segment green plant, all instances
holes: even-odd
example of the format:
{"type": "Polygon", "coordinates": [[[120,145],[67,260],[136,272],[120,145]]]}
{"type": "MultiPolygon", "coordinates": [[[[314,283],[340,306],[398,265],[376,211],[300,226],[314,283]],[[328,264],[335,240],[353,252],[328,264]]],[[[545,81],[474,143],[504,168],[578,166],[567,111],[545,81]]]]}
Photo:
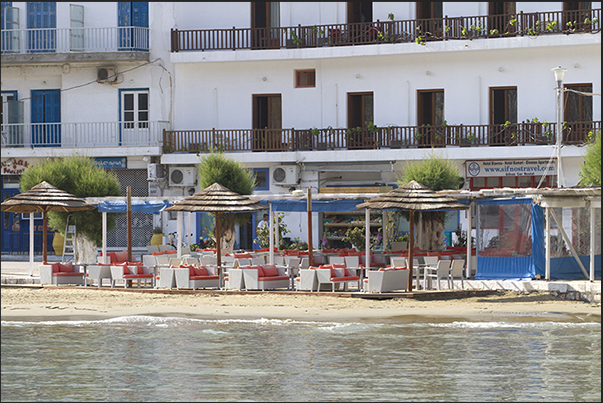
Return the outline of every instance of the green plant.
{"type": "MultiPolygon", "coordinates": [[[[92,158],[75,154],[71,156],[51,158],[29,168],[21,175],[20,184],[21,192],[25,192],[41,182],[45,181],[54,186],[79,198],[94,197],[117,196],[121,195],[120,183],[115,174],[109,170],[98,167],[92,158]]],[[[96,210],[76,212],[48,212],[48,226],[53,228],[64,236],[68,216],[73,215],[69,223],[76,222],[78,235],[83,235],[95,245],[101,245],[103,232],[102,223],[102,214],[96,210]]],[[[116,214],[107,214],[107,230],[111,232],[115,227],[116,214]]]]}
{"type": "Polygon", "coordinates": [[[376,133],[378,130],[377,126],[374,125],[373,122],[369,122],[367,127],[370,132],[376,133]]]}
{"type": "Polygon", "coordinates": [[[354,227],[347,230],[344,235],[342,241],[350,243],[360,251],[365,251],[365,242],[366,238],[364,229],[360,227],[354,227]]]}
{"type": "Polygon", "coordinates": [[[392,13],[388,13],[388,17],[387,17],[390,21],[394,21],[394,14],[392,13]]]}
{"type": "MultiPolygon", "coordinates": [[[[270,229],[268,225],[264,225],[256,230],[257,242],[260,248],[270,248],[270,235],[269,231],[270,229]]],[[[284,249],[288,249],[288,244],[284,239],[286,234],[290,233],[290,231],[287,227],[285,223],[283,222],[284,214],[280,213],[278,216],[279,245],[278,248],[282,250],[284,249]]]]}
{"type": "Polygon", "coordinates": [[[594,141],[586,145],[586,152],[584,156],[584,162],[579,173],[580,180],[579,184],[582,186],[601,186],[601,133],[599,129],[596,135],[594,141]]]}
{"type": "Polygon", "coordinates": [[[314,136],[318,136],[320,132],[321,131],[317,128],[313,128],[312,127],[311,132],[314,136]]]}
{"type": "Polygon", "coordinates": [[[172,153],[174,151],[172,147],[169,145],[164,145],[163,148],[163,152],[166,153],[172,153]]]}
{"type": "Polygon", "coordinates": [[[474,133],[470,133],[467,137],[467,140],[471,141],[469,142],[474,142],[477,138],[475,134],[474,133]]]}
{"type": "Polygon", "coordinates": [[[153,234],[163,234],[163,231],[161,226],[155,226],[153,230],[153,234]]]}

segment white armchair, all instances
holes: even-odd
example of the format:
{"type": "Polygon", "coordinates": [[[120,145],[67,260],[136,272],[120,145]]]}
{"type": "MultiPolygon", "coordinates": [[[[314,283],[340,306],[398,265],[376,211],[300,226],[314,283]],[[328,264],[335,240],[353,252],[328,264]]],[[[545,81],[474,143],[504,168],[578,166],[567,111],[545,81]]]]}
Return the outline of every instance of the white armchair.
{"type": "Polygon", "coordinates": [[[386,269],[384,270],[372,270],[368,272],[367,280],[366,278],[364,291],[369,292],[383,293],[384,292],[401,290],[408,291],[409,269],[386,269]]]}

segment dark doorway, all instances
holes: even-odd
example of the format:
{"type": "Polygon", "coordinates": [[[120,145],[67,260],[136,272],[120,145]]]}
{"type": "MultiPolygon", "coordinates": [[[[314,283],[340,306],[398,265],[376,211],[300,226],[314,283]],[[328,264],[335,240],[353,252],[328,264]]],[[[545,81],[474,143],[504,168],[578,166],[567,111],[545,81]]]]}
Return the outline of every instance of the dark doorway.
{"type": "Polygon", "coordinates": [[[261,49],[276,48],[280,47],[280,11],[279,2],[251,2],[251,24],[252,32],[251,45],[253,49],[261,49]]]}
{"type": "Polygon", "coordinates": [[[504,145],[517,142],[517,128],[515,124],[517,123],[517,87],[490,88],[490,124],[493,126],[492,135],[490,139],[490,145],[504,145]],[[507,121],[513,125],[504,127],[507,121]]]}
{"type": "Polygon", "coordinates": [[[566,30],[579,32],[582,31],[590,32],[591,24],[589,21],[593,21],[593,17],[590,12],[592,8],[592,2],[563,2],[563,9],[564,11],[563,16],[562,29],[566,30]]]}
{"type": "Polygon", "coordinates": [[[418,116],[417,121],[419,126],[415,135],[416,144],[420,147],[426,147],[446,144],[446,133],[441,132],[444,121],[444,89],[440,90],[418,90],[418,116]]]}
{"type": "Polygon", "coordinates": [[[564,108],[563,121],[567,123],[563,130],[563,142],[577,143],[582,144],[589,141],[588,133],[593,130],[593,109],[592,96],[585,94],[592,94],[593,90],[592,84],[569,84],[564,86],[565,89],[563,102],[564,108]]]}
{"type": "Polygon", "coordinates": [[[369,92],[366,93],[348,93],[348,129],[346,133],[348,148],[353,149],[359,149],[374,148],[375,144],[375,139],[376,133],[371,130],[374,122],[373,93],[369,92]]]}
{"type": "Polygon", "coordinates": [[[417,26],[417,34],[424,38],[426,40],[443,40],[443,2],[416,2],[417,26]]]}
{"type": "Polygon", "coordinates": [[[281,94],[271,94],[269,95],[253,95],[253,151],[278,151],[282,150],[282,123],[281,94]]]}
{"type": "Polygon", "coordinates": [[[516,25],[511,25],[510,22],[515,16],[516,10],[516,2],[489,2],[489,7],[488,32],[494,37],[503,35],[506,36],[514,36],[516,32],[516,25]]]}

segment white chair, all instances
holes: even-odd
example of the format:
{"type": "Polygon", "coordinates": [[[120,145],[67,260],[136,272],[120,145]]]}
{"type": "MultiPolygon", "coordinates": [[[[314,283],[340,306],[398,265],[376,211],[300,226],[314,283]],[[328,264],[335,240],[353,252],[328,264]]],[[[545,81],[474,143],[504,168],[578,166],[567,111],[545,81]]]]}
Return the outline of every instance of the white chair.
{"type": "Polygon", "coordinates": [[[307,257],[302,257],[300,261],[300,269],[308,269],[310,267],[309,264],[309,258],[307,257]]]}
{"type": "Polygon", "coordinates": [[[250,258],[235,258],[234,265],[235,269],[236,268],[251,266],[251,263],[252,259],[250,258]]]}
{"type": "MultiPolygon", "coordinates": [[[[84,285],[87,286],[90,280],[96,280],[98,287],[101,287],[103,279],[106,278],[111,279],[111,275],[110,266],[93,265],[89,265],[87,268],[87,277],[85,277],[85,281],[84,285]]],[[[148,264],[144,263],[145,267],[148,264]]]]}
{"type": "Polygon", "coordinates": [[[391,257],[390,260],[390,265],[392,268],[396,268],[407,267],[407,258],[405,257],[391,257]]]}
{"type": "Polygon", "coordinates": [[[184,256],[182,257],[181,258],[181,264],[196,265],[198,266],[199,265],[199,261],[196,257],[190,256],[184,256]]]}
{"type": "MultiPolygon", "coordinates": [[[[292,256],[285,257],[285,259],[286,264],[285,267],[287,270],[289,274],[292,279],[296,277],[298,274],[300,267],[301,262],[301,258],[292,256]]],[[[293,285],[290,287],[294,287],[293,285]]]]}
{"type": "Polygon", "coordinates": [[[346,264],[345,259],[345,257],[341,256],[329,256],[329,264],[346,264]]]}
{"type": "Polygon", "coordinates": [[[170,245],[158,245],[159,251],[163,252],[167,250],[173,250],[173,247],[170,245]]]}
{"type": "Polygon", "coordinates": [[[146,247],[149,254],[152,254],[154,252],[159,252],[160,250],[158,245],[147,245],[146,247]]]}
{"type": "Polygon", "coordinates": [[[437,287],[439,291],[441,288],[440,280],[445,279],[448,283],[448,289],[450,289],[450,272],[451,260],[438,260],[436,267],[430,266],[425,266],[424,268],[425,272],[424,277],[425,277],[424,282],[427,289],[428,285],[431,290],[432,279],[437,279],[437,287]]]}
{"type": "Polygon", "coordinates": [[[215,267],[217,264],[217,258],[214,254],[210,255],[209,254],[207,255],[203,254],[201,258],[201,264],[204,266],[210,266],[215,267]]]}
{"type": "Polygon", "coordinates": [[[286,265],[285,258],[284,256],[276,255],[272,258],[274,259],[274,264],[278,266],[276,267],[285,267],[286,265]]]}
{"type": "Polygon", "coordinates": [[[464,284],[463,280],[464,276],[464,271],[465,259],[453,259],[450,268],[449,283],[452,287],[449,288],[454,288],[454,279],[456,278],[460,279],[461,283],[461,289],[464,289],[464,284]]]}
{"type": "Polygon", "coordinates": [[[259,265],[261,266],[266,264],[265,260],[263,256],[256,256],[251,258],[251,265],[259,265]]]}
{"type": "Polygon", "coordinates": [[[143,265],[148,267],[153,273],[154,277],[153,278],[153,284],[155,287],[156,283],[157,271],[158,270],[157,257],[156,255],[143,255],[142,258],[143,265]]]}
{"type": "Polygon", "coordinates": [[[173,267],[177,267],[180,266],[181,262],[181,258],[173,257],[172,256],[169,260],[169,266],[173,267]]]}
{"type": "Polygon", "coordinates": [[[244,289],[244,279],[243,272],[242,268],[236,267],[238,268],[232,268],[228,270],[228,275],[225,279],[224,288],[228,290],[231,289],[236,290],[240,290],[244,289]]]}
{"type": "Polygon", "coordinates": [[[294,279],[295,287],[295,291],[311,291],[318,290],[318,284],[316,274],[316,269],[302,268],[299,271],[299,276],[294,279]]]}
{"type": "Polygon", "coordinates": [[[369,292],[383,293],[384,292],[401,290],[408,291],[409,269],[386,269],[384,270],[372,270],[368,272],[367,280],[365,279],[366,286],[364,291],[369,292]]]}

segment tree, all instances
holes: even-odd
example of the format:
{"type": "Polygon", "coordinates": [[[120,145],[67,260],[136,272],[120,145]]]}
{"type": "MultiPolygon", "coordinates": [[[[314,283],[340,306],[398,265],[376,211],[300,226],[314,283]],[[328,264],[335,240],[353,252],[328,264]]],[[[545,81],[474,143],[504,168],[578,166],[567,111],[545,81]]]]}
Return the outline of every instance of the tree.
{"type": "MultiPolygon", "coordinates": [[[[203,157],[197,167],[199,175],[199,183],[202,190],[216,182],[232,191],[242,195],[251,195],[255,187],[255,176],[252,171],[243,167],[242,163],[230,158],[225,157],[222,152],[212,152],[203,157]]],[[[232,253],[234,244],[234,234],[235,224],[243,224],[249,221],[251,217],[251,213],[226,213],[219,216],[223,218],[220,224],[221,244],[221,248],[224,253],[232,253]]]]}
{"type": "MultiPolygon", "coordinates": [[[[72,156],[53,158],[32,167],[24,172],[20,181],[21,193],[44,181],[79,198],[93,197],[120,196],[120,184],[116,176],[112,173],[96,166],[92,158],[76,154],[72,156]]],[[[90,249],[98,247],[102,241],[102,214],[96,210],[79,212],[48,212],[48,225],[64,236],[67,222],[67,216],[72,215],[71,223],[75,221],[77,230],[76,247],[78,251],[78,261],[91,261],[90,249]]],[[[115,216],[110,214],[107,218],[107,230],[115,229],[115,216]]],[[[94,260],[97,251],[94,249],[94,260]]]]}
{"type": "Polygon", "coordinates": [[[579,186],[601,186],[601,133],[599,129],[594,141],[586,146],[586,152],[584,158],[584,162],[579,173],[580,179],[579,186]]]}
{"type": "MultiPolygon", "coordinates": [[[[464,182],[464,178],[459,175],[457,167],[453,161],[442,157],[433,150],[422,160],[408,163],[401,173],[398,179],[399,187],[413,180],[418,182],[434,191],[449,189],[458,189],[464,182]]],[[[446,212],[425,211],[421,213],[421,220],[414,220],[418,225],[420,231],[415,231],[415,236],[422,233],[422,237],[415,241],[415,245],[424,250],[440,250],[443,246],[446,212]]],[[[408,218],[408,212],[400,212],[403,217],[408,218]]]]}

